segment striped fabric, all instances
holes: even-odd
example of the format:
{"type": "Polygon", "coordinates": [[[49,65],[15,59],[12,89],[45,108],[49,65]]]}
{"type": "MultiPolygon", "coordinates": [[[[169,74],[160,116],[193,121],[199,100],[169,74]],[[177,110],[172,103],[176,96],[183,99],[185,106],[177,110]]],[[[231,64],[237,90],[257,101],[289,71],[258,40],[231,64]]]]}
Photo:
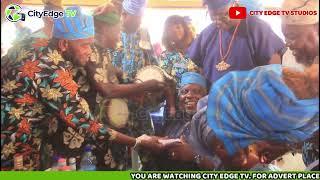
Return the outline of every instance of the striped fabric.
{"type": "Polygon", "coordinates": [[[122,4],[124,10],[128,13],[132,15],[142,15],[144,10],[146,6],[146,0],[124,0],[122,4]]]}
{"type": "Polygon", "coordinates": [[[282,80],[281,75],[282,70],[280,65],[270,65],[262,67],[258,67],[250,71],[235,72],[231,72],[227,74],[213,85],[210,91],[209,95],[207,115],[208,124],[213,130],[217,137],[224,142],[225,147],[231,156],[240,149],[244,148],[258,140],[272,140],[280,142],[293,143],[299,142],[311,137],[311,135],[319,129],[319,98],[303,100],[297,99],[292,91],[286,86],[282,80]]]}
{"type": "Polygon", "coordinates": [[[81,10],[79,6],[74,6],[66,9],[67,10],[69,10],[76,11],[76,15],[73,17],[69,17],[65,15],[63,18],[56,19],[54,20],[53,37],[60,39],[75,40],[84,39],[89,38],[94,36],[94,30],[93,17],[88,15],[82,14],[81,10]]]}
{"type": "Polygon", "coordinates": [[[182,87],[183,87],[190,84],[197,84],[204,88],[207,88],[206,80],[201,74],[193,72],[187,72],[183,73],[181,78],[181,82],[179,86],[182,87]]]}

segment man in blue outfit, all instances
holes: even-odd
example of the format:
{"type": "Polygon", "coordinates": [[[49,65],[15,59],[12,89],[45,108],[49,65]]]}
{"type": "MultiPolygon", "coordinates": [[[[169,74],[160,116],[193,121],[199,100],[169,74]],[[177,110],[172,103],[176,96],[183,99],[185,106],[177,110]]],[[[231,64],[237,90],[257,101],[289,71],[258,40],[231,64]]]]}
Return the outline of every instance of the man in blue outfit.
{"type": "Polygon", "coordinates": [[[207,7],[212,23],[208,27],[204,29],[190,47],[188,51],[189,57],[198,65],[203,68],[204,76],[212,83],[217,80],[229,71],[240,70],[249,70],[259,66],[270,64],[280,64],[282,56],[286,50],[283,41],[275,34],[267,23],[256,17],[248,17],[242,20],[229,18],[229,8],[239,6],[235,0],[204,0],[203,2],[207,7]]]}

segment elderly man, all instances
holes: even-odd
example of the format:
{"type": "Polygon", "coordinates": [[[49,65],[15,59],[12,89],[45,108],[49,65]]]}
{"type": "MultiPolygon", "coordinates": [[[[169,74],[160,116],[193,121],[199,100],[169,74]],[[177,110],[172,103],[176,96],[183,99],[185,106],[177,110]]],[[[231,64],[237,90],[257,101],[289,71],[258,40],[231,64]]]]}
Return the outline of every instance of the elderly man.
{"type": "Polygon", "coordinates": [[[188,143],[191,144],[191,148],[185,143],[173,145],[177,147],[168,150],[172,153],[172,159],[193,159],[197,157],[203,160],[203,156],[211,156],[214,160],[214,168],[219,170],[223,169],[244,170],[248,170],[260,164],[267,164],[287,152],[292,148],[297,149],[300,143],[314,136],[319,130],[319,75],[312,72],[320,67],[314,67],[303,72],[296,71],[288,68],[283,68],[279,65],[268,65],[248,71],[230,72],[215,83],[212,87],[208,97],[200,100],[198,111],[193,117],[191,124],[191,133],[188,143]]]}
{"type": "MultiPolygon", "coordinates": [[[[283,33],[286,39],[287,46],[291,49],[295,58],[297,62],[302,64],[307,67],[315,63],[318,64],[319,62],[319,0],[285,0],[282,6],[284,10],[309,11],[318,13],[314,15],[299,16],[299,15],[282,16],[282,27],[283,33]]],[[[303,149],[303,159],[307,167],[319,159],[319,135],[309,141],[305,142],[303,149]]],[[[318,71],[314,71],[317,75],[318,71]]],[[[316,168],[319,169],[319,166],[316,168]]]]}
{"type": "Polygon", "coordinates": [[[284,35],[286,39],[287,46],[292,50],[297,62],[302,64],[306,66],[309,66],[314,63],[318,63],[319,59],[319,9],[318,11],[319,5],[319,1],[315,0],[286,0],[283,4],[283,10],[310,11],[318,13],[315,15],[309,15],[301,16],[297,15],[283,16],[282,19],[282,30],[284,35]]]}
{"type": "MultiPolygon", "coordinates": [[[[175,117],[171,118],[167,118],[160,134],[157,135],[165,137],[172,139],[183,137],[188,137],[190,134],[190,122],[197,109],[197,104],[199,100],[207,94],[207,86],[205,78],[199,74],[194,72],[187,72],[182,74],[179,92],[178,99],[178,105],[179,109],[175,117]]],[[[177,161],[170,160],[171,155],[166,152],[159,156],[157,161],[159,165],[159,170],[196,170],[203,165],[203,162],[197,164],[194,159],[190,159],[190,161],[177,160],[177,161]]],[[[207,158],[206,161],[211,162],[207,158]]]]}
{"type": "Polygon", "coordinates": [[[116,56],[114,57],[113,62],[114,65],[123,71],[123,83],[132,82],[138,70],[148,65],[157,65],[158,63],[153,50],[149,34],[147,30],[141,28],[141,21],[146,5],[146,0],[124,0],[122,4],[122,24],[121,41],[120,48],[116,56]]]}
{"type": "MultiPolygon", "coordinates": [[[[80,89],[85,88],[80,81],[87,78],[83,73],[77,73],[77,69],[86,65],[90,56],[92,51],[90,47],[93,43],[94,29],[92,16],[88,16],[81,13],[81,9],[77,7],[71,7],[70,10],[77,10],[77,15],[74,17],[66,17],[55,20],[53,35],[54,38],[50,41],[49,45],[38,49],[33,48],[25,49],[26,52],[19,62],[10,67],[8,73],[3,77],[1,87],[1,170],[36,170],[48,168],[52,165],[51,158],[56,155],[62,157],[68,158],[75,157],[78,162],[85,144],[90,144],[98,148],[102,145],[110,141],[131,146],[135,146],[139,145],[143,147],[151,145],[152,139],[144,140],[129,137],[110,129],[97,121],[91,112],[93,104],[88,105],[86,97],[81,96],[80,89]]],[[[108,152],[106,149],[101,150],[100,151],[108,152]]]]}
{"type": "Polygon", "coordinates": [[[213,83],[227,73],[236,70],[249,70],[259,66],[270,64],[280,64],[282,55],[285,51],[285,46],[281,39],[275,34],[267,23],[256,17],[250,16],[243,20],[235,19],[230,19],[228,13],[230,7],[235,7],[240,5],[234,0],[203,0],[204,4],[207,6],[210,17],[213,23],[203,30],[198,37],[192,44],[189,49],[187,54],[199,67],[203,68],[204,76],[212,83],[213,83]]]}
{"type": "Polygon", "coordinates": [[[177,113],[176,117],[166,119],[165,125],[163,128],[163,136],[167,136],[171,138],[178,138],[183,135],[182,131],[184,130],[184,126],[189,123],[192,117],[196,112],[196,107],[199,100],[207,94],[207,89],[206,80],[200,74],[193,72],[187,72],[182,74],[179,92],[178,95],[178,104],[179,110],[177,113]]]}

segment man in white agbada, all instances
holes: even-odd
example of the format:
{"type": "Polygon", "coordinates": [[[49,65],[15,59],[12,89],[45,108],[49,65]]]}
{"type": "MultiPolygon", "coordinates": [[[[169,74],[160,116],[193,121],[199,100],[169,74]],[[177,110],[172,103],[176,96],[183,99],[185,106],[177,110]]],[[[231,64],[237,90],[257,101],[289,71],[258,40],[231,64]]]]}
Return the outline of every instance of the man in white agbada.
{"type": "Polygon", "coordinates": [[[305,66],[309,66],[314,63],[318,63],[319,49],[319,27],[318,29],[319,21],[319,0],[284,0],[282,7],[282,10],[291,11],[299,11],[303,12],[308,11],[314,15],[292,15],[282,16],[282,29],[287,45],[290,49],[297,62],[302,64],[305,66]]]}

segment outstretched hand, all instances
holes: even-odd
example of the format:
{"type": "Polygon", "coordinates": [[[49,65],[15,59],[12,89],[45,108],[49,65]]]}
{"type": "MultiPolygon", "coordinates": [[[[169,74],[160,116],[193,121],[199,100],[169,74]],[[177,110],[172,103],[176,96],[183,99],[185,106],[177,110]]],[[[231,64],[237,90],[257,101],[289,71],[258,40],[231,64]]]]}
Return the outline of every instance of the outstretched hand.
{"type": "Polygon", "coordinates": [[[166,139],[162,137],[153,136],[143,135],[139,137],[136,139],[140,141],[140,145],[142,148],[150,150],[153,153],[158,154],[164,151],[164,144],[159,142],[160,139],[166,139]]]}

